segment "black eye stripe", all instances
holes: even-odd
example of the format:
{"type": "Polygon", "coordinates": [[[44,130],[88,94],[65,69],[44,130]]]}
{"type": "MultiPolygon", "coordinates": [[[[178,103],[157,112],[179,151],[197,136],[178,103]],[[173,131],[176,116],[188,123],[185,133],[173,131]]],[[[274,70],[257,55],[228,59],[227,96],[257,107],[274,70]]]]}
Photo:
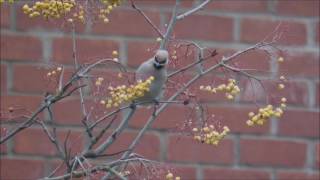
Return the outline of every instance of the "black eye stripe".
{"type": "Polygon", "coordinates": [[[155,57],[155,61],[160,64],[165,64],[166,62],[166,60],[160,61],[159,61],[157,57],[155,57]]]}

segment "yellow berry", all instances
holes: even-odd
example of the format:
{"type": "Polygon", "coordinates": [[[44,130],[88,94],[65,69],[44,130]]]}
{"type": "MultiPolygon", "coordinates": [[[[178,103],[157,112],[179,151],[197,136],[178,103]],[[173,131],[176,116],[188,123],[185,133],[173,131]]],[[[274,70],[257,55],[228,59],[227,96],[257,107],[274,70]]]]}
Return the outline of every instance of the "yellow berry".
{"type": "Polygon", "coordinates": [[[166,176],[166,180],[172,180],[173,178],[173,174],[169,172],[166,176]]]}
{"type": "Polygon", "coordinates": [[[278,84],[278,89],[280,89],[280,90],[285,88],[285,85],[283,84],[278,84]]]}
{"type": "Polygon", "coordinates": [[[230,94],[225,95],[228,97],[226,98],[230,100],[234,99],[234,96],[230,94]]]}
{"type": "Polygon", "coordinates": [[[283,62],[284,60],[284,58],[283,57],[279,57],[278,60],[278,62],[283,62]]]}
{"type": "Polygon", "coordinates": [[[248,116],[251,117],[253,117],[255,115],[254,112],[249,112],[248,116]]]}
{"type": "Polygon", "coordinates": [[[223,127],[224,131],[229,132],[231,130],[226,126],[223,127]]]}
{"type": "Polygon", "coordinates": [[[104,23],[108,23],[109,21],[109,19],[108,18],[104,18],[103,21],[104,23]]]}
{"type": "Polygon", "coordinates": [[[73,19],[71,18],[70,17],[67,21],[71,23],[73,22],[73,19]]]}
{"type": "Polygon", "coordinates": [[[114,50],[112,52],[113,57],[114,56],[118,56],[118,51],[114,50]]]}
{"type": "Polygon", "coordinates": [[[254,123],[252,122],[254,121],[248,120],[247,119],[246,124],[249,126],[253,126],[254,123]]]}
{"type": "Polygon", "coordinates": [[[210,130],[207,126],[203,128],[203,131],[207,133],[207,132],[211,131],[210,130]]]}
{"type": "Polygon", "coordinates": [[[194,139],[198,141],[201,141],[201,137],[199,136],[194,136],[194,139]]]}
{"type": "Polygon", "coordinates": [[[29,9],[29,7],[26,3],[22,8],[23,11],[28,11],[29,9]]]}

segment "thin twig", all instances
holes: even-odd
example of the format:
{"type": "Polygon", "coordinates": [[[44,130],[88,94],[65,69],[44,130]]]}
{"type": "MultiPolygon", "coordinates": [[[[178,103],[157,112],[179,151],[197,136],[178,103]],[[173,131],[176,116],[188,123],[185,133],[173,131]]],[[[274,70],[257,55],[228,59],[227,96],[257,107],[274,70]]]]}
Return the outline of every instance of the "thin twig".
{"type": "Polygon", "coordinates": [[[158,34],[161,38],[164,38],[164,36],[160,30],[156,26],[144,12],[138,7],[137,6],[134,2],[134,0],[130,0],[131,2],[131,4],[132,8],[133,8],[139,12],[144,18],[152,27],[158,34]]]}
{"type": "Polygon", "coordinates": [[[175,6],[173,10],[171,19],[166,32],[162,41],[161,40],[160,49],[164,49],[166,44],[166,43],[170,37],[173,30],[173,28],[176,22],[178,8],[180,4],[180,0],[176,0],[176,2],[175,6]]]}
{"type": "Polygon", "coordinates": [[[100,154],[108,148],[115,140],[121,133],[127,125],[129,120],[130,120],[134,113],[136,109],[136,106],[134,105],[132,105],[129,110],[129,112],[125,118],[123,119],[121,123],[115,130],[112,134],[112,135],[109,136],[106,141],[101,144],[100,146],[95,149],[95,153],[98,154],[100,154]]]}
{"type": "Polygon", "coordinates": [[[207,0],[203,2],[194,8],[182,14],[177,16],[177,20],[181,20],[190,15],[200,10],[210,2],[212,0],[207,0]]]}
{"type": "Polygon", "coordinates": [[[0,144],[1,144],[5,142],[18,133],[24,129],[32,125],[35,121],[37,117],[41,112],[47,108],[47,105],[46,104],[42,104],[44,105],[40,105],[42,106],[38,108],[36,112],[34,112],[32,116],[27,120],[18,126],[18,127],[11,131],[2,138],[1,137],[0,144]]]}
{"type": "MultiPolygon", "coordinates": [[[[201,77],[220,67],[221,67],[228,62],[247,52],[258,48],[259,47],[263,46],[267,46],[270,44],[268,43],[259,43],[246,49],[241,51],[238,51],[232,55],[228,57],[223,57],[220,63],[214,65],[202,72],[196,75],[190,80],[186,83],[184,87],[180,88],[174,95],[169,98],[169,102],[174,100],[191,85],[197,80],[201,77]]],[[[167,103],[163,104],[162,105],[155,114],[155,116],[150,117],[142,129],[141,129],[136,137],[131,144],[128,149],[132,151],[140,140],[145,132],[149,128],[156,118],[168,105],[167,103]]],[[[124,158],[128,157],[131,152],[129,151],[125,153],[124,153],[122,157],[123,158],[124,158]]]]}

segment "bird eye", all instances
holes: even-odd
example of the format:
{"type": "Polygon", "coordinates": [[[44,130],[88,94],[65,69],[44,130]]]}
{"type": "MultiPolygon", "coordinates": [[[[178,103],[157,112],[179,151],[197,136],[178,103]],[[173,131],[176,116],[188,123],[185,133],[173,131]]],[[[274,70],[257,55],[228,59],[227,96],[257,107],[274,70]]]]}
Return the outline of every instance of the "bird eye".
{"type": "Polygon", "coordinates": [[[156,56],[155,57],[156,64],[157,63],[160,65],[165,65],[167,61],[166,57],[164,60],[163,60],[156,56]]]}

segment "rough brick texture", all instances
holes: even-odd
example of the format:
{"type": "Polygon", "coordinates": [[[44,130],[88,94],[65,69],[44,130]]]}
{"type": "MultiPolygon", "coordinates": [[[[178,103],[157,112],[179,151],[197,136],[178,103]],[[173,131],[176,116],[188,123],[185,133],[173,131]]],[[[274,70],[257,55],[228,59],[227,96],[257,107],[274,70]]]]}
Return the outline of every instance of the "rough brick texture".
{"type": "MultiPolygon", "coordinates": [[[[225,125],[231,129],[231,134],[217,146],[211,146],[194,141],[190,135],[189,121],[194,115],[187,106],[175,104],[162,112],[146,133],[134,151],[147,158],[167,163],[166,168],[171,168],[174,174],[188,180],[314,180],[319,179],[320,158],[319,131],[319,87],[319,0],[230,0],[226,1],[213,1],[199,12],[178,22],[173,31],[173,38],[198,42],[212,50],[217,50],[218,55],[206,61],[203,66],[207,68],[217,63],[221,58],[259,42],[268,35],[267,41],[276,36],[280,39],[277,44],[283,51],[277,53],[285,58],[284,62],[278,63],[276,57],[272,58],[263,50],[249,52],[231,63],[264,80],[263,88],[256,80],[250,81],[243,75],[233,76],[238,79],[241,92],[235,102],[227,101],[223,94],[210,94],[198,90],[200,85],[216,85],[224,82],[235,73],[220,69],[213,74],[201,78],[191,86],[188,92],[196,94],[199,101],[206,103],[207,117],[212,117],[214,125],[219,128],[225,125]],[[287,98],[287,108],[281,119],[273,119],[262,126],[252,128],[247,126],[248,112],[257,110],[259,106],[266,104],[266,100],[275,105],[279,105],[279,99],[284,96],[287,98]],[[287,77],[286,88],[280,92],[276,86],[280,75],[287,77]],[[280,29],[273,31],[280,23],[280,29]]],[[[60,65],[65,67],[64,83],[74,72],[72,46],[72,37],[70,24],[59,20],[46,21],[40,18],[29,18],[21,11],[22,3],[11,5],[6,3],[1,5],[1,40],[0,57],[1,69],[0,77],[1,83],[0,134],[4,135],[22,121],[22,115],[29,115],[40,106],[46,93],[56,93],[58,76],[47,76],[48,71],[60,65]]],[[[76,23],[76,39],[77,51],[76,56],[80,64],[89,63],[101,58],[110,58],[113,50],[119,51],[119,61],[132,72],[158,49],[159,44],[156,40],[159,36],[139,13],[133,9],[129,3],[125,3],[110,13],[108,24],[98,23],[87,25],[76,23]]],[[[39,179],[50,173],[59,163],[59,154],[39,124],[23,131],[7,142],[0,145],[1,163],[0,179],[39,179]]],[[[38,120],[46,120],[51,133],[53,126],[57,127],[57,134],[60,144],[64,142],[69,131],[71,132],[67,142],[67,147],[72,147],[71,152],[80,154],[86,142],[79,93],[77,92],[52,107],[53,119],[51,123],[47,112],[41,113],[38,120]]],[[[140,107],[129,123],[129,127],[105,153],[110,154],[125,150],[148,120],[154,109],[147,107],[140,107]]],[[[163,33],[169,23],[174,0],[134,0],[163,33]]],[[[175,43],[170,43],[169,48],[171,59],[169,66],[171,72],[194,61],[196,54],[192,46],[179,46],[175,43]],[[178,61],[172,58],[174,48],[179,48],[177,53],[178,61]]],[[[104,76],[105,82],[114,81],[104,87],[100,87],[101,95],[105,97],[108,85],[117,85],[127,80],[114,73],[117,66],[107,64],[92,71],[92,77],[85,82],[94,82],[98,76],[104,76]]],[[[102,98],[95,94],[85,98],[85,107],[90,112],[90,122],[116,108],[106,110],[99,102],[102,98]]],[[[174,77],[168,87],[181,86],[193,77],[194,72],[188,71],[182,75],[174,77]]],[[[193,7],[202,0],[181,0],[181,12],[193,7]]],[[[112,127],[116,127],[124,116],[124,112],[116,116],[112,127]]],[[[98,90],[98,87],[84,89],[85,96],[98,90]]],[[[98,125],[100,130],[110,122],[110,118],[98,125]]],[[[165,96],[173,94],[177,90],[171,89],[165,96]]],[[[106,139],[111,133],[109,129],[102,139],[106,139]]],[[[101,158],[111,160],[121,155],[101,158]]],[[[64,166],[57,174],[63,174],[64,166]]]]}

